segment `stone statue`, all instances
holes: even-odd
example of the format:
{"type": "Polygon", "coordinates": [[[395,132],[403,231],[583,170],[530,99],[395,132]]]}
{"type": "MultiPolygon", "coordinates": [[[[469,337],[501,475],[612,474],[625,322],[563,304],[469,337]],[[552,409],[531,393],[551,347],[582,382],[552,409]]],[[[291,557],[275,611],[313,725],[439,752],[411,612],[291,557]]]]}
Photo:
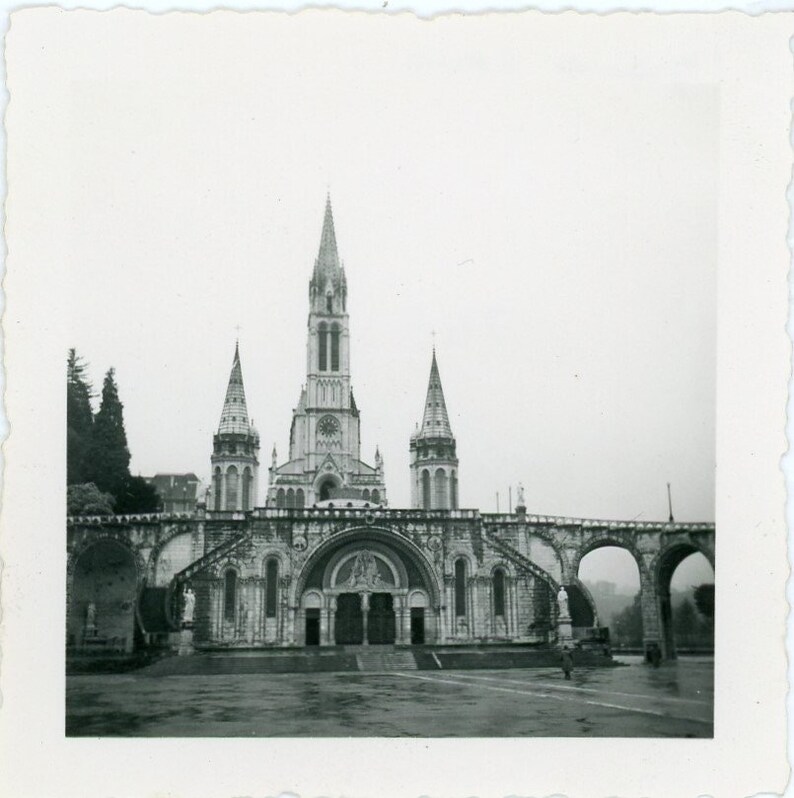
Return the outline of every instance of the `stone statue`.
{"type": "Polygon", "coordinates": [[[94,602],[90,601],[87,606],[86,617],[86,629],[94,631],[96,627],[96,606],[94,602]]]}
{"type": "Polygon", "coordinates": [[[185,624],[193,624],[196,597],[194,592],[190,587],[186,587],[183,593],[183,598],[184,602],[182,614],[182,622],[185,624]]]}
{"type": "Polygon", "coordinates": [[[568,595],[564,586],[561,586],[557,596],[560,617],[570,617],[569,612],[568,595]]]}
{"type": "Polygon", "coordinates": [[[382,581],[380,576],[375,558],[371,551],[365,549],[359,552],[356,556],[347,585],[350,587],[376,587],[381,585],[382,581]]]}
{"type": "Polygon", "coordinates": [[[516,507],[526,507],[525,500],[523,483],[519,482],[517,488],[517,492],[516,507]]]}

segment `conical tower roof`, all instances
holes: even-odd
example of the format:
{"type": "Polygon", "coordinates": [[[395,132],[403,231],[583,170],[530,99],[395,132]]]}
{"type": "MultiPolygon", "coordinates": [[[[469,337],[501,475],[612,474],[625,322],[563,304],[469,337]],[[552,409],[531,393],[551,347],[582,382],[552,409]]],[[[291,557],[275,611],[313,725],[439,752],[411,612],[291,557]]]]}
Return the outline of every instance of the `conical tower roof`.
{"type": "Polygon", "coordinates": [[[441,437],[452,438],[453,435],[450,424],[437,363],[435,348],[434,347],[428,388],[423,419],[420,431],[419,437],[441,437]]]}
{"type": "Polygon", "coordinates": [[[251,431],[248,415],[238,345],[236,344],[233,362],[222,413],[218,430],[218,434],[236,433],[248,435],[251,431]]]}

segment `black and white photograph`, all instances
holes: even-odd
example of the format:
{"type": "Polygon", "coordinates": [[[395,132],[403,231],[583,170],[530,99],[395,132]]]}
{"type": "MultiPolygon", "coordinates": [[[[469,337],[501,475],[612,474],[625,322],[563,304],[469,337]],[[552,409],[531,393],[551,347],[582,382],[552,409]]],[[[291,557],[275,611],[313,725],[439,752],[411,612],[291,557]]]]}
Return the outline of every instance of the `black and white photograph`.
{"type": "MultiPolygon", "coordinates": [[[[14,375],[14,337],[41,335],[42,411],[18,416],[58,454],[47,470],[46,517],[61,525],[49,533],[48,648],[61,686],[46,698],[67,743],[166,746],[186,738],[254,746],[271,757],[275,744],[411,739],[533,746],[557,737],[576,745],[677,744],[684,759],[719,739],[721,706],[714,676],[742,652],[754,657],[752,625],[728,604],[747,539],[773,536],[759,527],[739,535],[719,507],[742,468],[720,470],[724,393],[726,296],[726,125],[733,124],[723,71],[733,38],[780,35],[781,25],[723,31],[709,21],[536,15],[440,17],[341,13],[154,15],[134,11],[53,13],[44,9],[15,16],[9,35],[9,297],[42,309],[11,328],[7,364],[14,375]]],[[[771,407],[784,424],[783,394],[763,393],[759,380],[757,415],[771,407]]],[[[783,593],[765,621],[784,617],[783,593]]]]}

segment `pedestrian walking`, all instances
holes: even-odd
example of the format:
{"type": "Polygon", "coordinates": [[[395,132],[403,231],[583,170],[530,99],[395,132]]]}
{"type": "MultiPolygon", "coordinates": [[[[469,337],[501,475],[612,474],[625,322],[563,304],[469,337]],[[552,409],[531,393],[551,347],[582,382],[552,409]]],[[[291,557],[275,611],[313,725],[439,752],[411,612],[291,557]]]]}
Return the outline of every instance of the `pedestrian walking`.
{"type": "Polygon", "coordinates": [[[652,643],[649,648],[647,659],[654,668],[658,668],[660,666],[662,657],[660,648],[657,643],[652,643]]]}
{"type": "Polygon", "coordinates": [[[573,659],[572,654],[567,645],[564,645],[561,655],[561,666],[566,680],[571,680],[571,672],[573,668],[573,659]]]}

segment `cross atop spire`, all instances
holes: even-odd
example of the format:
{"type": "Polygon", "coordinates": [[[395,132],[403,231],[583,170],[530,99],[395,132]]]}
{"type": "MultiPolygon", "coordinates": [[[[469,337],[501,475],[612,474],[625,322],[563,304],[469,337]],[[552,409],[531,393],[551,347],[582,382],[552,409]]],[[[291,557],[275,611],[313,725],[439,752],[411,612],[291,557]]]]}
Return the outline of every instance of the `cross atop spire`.
{"type": "Polygon", "coordinates": [[[453,437],[446,406],[434,346],[432,356],[431,368],[424,414],[420,433],[420,437],[453,437]]]}
{"type": "Polygon", "coordinates": [[[248,415],[239,354],[239,342],[236,342],[234,357],[219,427],[218,434],[232,433],[249,434],[251,430],[248,415]]]}

